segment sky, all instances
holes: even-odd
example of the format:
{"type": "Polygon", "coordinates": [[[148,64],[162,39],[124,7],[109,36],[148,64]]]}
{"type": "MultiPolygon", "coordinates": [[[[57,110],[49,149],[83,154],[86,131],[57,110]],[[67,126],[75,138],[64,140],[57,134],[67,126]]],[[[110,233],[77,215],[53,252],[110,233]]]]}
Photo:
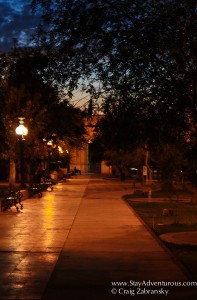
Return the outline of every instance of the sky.
{"type": "Polygon", "coordinates": [[[0,52],[4,52],[8,51],[12,49],[14,45],[13,39],[17,38],[17,46],[21,47],[26,46],[30,46],[30,38],[36,27],[39,22],[39,15],[33,15],[31,11],[31,7],[30,6],[31,0],[0,0],[0,52]]]}
{"type": "MultiPolygon", "coordinates": [[[[0,0],[0,52],[7,52],[13,49],[14,46],[23,47],[27,46],[31,46],[31,42],[30,39],[32,34],[35,30],[39,22],[39,15],[33,15],[31,11],[31,7],[30,6],[31,0],[0,0]],[[17,43],[15,46],[14,42],[17,38],[17,43]]],[[[85,95],[77,91],[71,104],[81,107],[89,100],[89,95],[85,95]]]]}

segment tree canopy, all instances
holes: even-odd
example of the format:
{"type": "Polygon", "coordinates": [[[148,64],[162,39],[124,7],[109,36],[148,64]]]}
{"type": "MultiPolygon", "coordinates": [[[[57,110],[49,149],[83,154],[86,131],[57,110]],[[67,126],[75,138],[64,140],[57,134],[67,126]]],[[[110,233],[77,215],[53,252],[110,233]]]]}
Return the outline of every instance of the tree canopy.
{"type": "Polygon", "coordinates": [[[137,97],[140,102],[146,101],[156,104],[160,104],[169,108],[169,104],[173,107],[191,110],[196,109],[196,74],[197,52],[197,38],[196,34],[197,22],[196,1],[160,0],[145,1],[141,0],[131,1],[127,0],[121,1],[113,0],[103,1],[99,0],[63,1],[57,0],[53,1],[33,0],[33,9],[42,9],[43,17],[43,24],[38,33],[42,47],[49,51],[58,66],[58,74],[64,82],[69,81],[71,90],[80,79],[87,79],[90,86],[95,82],[102,82],[100,92],[111,93],[125,97],[137,97]]]}
{"type": "Polygon", "coordinates": [[[47,141],[53,140],[64,149],[64,154],[67,155],[66,150],[74,146],[80,146],[83,141],[84,126],[81,111],[69,104],[68,100],[61,98],[60,92],[56,84],[48,75],[47,71],[45,73],[45,68],[47,69],[47,58],[41,52],[34,49],[18,49],[0,57],[1,64],[0,93],[0,127],[2,132],[1,139],[1,154],[6,158],[16,161],[17,157],[17,138],[15,133],[15,129],[19,123],[18,117],[24,117],[26,125],[29,131],[25,145],[26,147],[25,156],[28,162],[35,165],[40,160],[47,156],[48,151],[47,141]]]}
{"type": "Polygon", "coordinates": [[[50,66],[57,66],[58,73],[54,73],[57,80],[65,83],[71,93],[79,85],[94,97],[104,99],[102,108],[106,117],[102,122],[99,129],[106,147],[111,150],[130,149],[142,143],[147,144],[151,150],[159,149],[159,145],[179,143],[181,150],[185,141],[188,147],[192,147],[192,137],[196,131],[197,69],[197,4],[195,0],[151,0],[147,1],[141,0],[81,0],[77,1],[71,0],[64,1],[58,0],[51,1],[39,0],[32,0],[32,7],[42,12],[42,20],[37,35],[37,42],[46,52],[50,58],[50,66]]]}

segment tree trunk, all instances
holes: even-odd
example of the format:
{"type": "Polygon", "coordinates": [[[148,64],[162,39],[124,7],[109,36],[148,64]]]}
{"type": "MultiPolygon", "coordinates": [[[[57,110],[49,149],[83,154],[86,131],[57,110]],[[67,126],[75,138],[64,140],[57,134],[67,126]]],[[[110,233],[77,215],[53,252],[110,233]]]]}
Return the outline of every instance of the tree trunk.
{"type": "Polygon", "coordinates": [[[145,146],[146,151],[145,158],[145,165],[147,168],[146,183],[147,185],[151,185],[152,183],[152,171],[149,165],[149,151],[146,145],[145,146]]]}
{"type": "Polygon", "coordinates": [[[13,189],[15,185],[16,177],[16,168],[15,161],[12,159],[10,159],[10,164],[9,179],[9,189],[13,189]]]}

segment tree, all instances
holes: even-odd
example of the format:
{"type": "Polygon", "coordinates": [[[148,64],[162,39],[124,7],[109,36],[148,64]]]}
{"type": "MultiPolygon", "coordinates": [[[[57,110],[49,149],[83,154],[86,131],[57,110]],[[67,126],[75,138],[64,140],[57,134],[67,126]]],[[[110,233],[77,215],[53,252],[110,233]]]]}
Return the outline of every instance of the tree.
{"type": "Polygon", "coordinates": [[[89,86],[96,80],[102,83],[101,87],[104,91],[114,95],[121,94],[122,96],[135,94],[139,100],[161,103],[166,102],[166,108],[170,105],[190,109],[196,108],[196,61],[197,57],[196,32],[196,1],[181,1],[176,0],[158,1],[154,0],[148,1],[120,1],[114,0],[102,1],[98,0],[74,1],[64,1],[56,0],[50,3],[43,0],[32,0],[33,8],[43,12],[42,20],[44,25],[39,28],[39,40],[42,46],[51,54],[52,62],[58,65],[58,76],[65,84],[69,81],[71,89],[77,85],[79,79],[88,79],[89,86]]]}
{"type": "Polygon", "coordinates": [[[15,162],[17,162],[17,138],[15,133],[15,129],[18,125],[18,117],[25,117],[25,125],[29,128],[29,133],[25,145],[25,153],[26,165],[31,173],[31,168],[38,164],[39,160],[46,155],[46,146],[43,140],[47,138],[49,140],[54,136],[68,145],[79,145],[79,141],[82,140],[83,125],[81,113],[76,109],[69,105],[68,101],[60,99],[60,94],[56,84],[48,77],[49,73],[45,72],[46,65],[45,56],[43,61],[43,54],[35,49],[20,50],[7,54],[6,59],[9,59],[9,64],[5,65],[6,67],[2,68],[2,76],[0,81],[1,113],[1,121],[4,134],[3,136],[2,151],[5,157],[10,159],[10,165],[12,168],[10,171],[10,185],[13,185],[15,181],[14,174],[15,162]]]}
{"type": "MultiPolygon", "coordinates": [[[[87,89],[94,97],[99,96],[103,98],[103,110],[107,116],[108,124],[111,128],[107,127],[109,139],[106,143],[110,149],[114,146],[122,149],[135,147],[133,145],[144,143],[153,154],[158,145],[172,144],[179,141],[181,151],[186,132],[191,131],[191,124],[196,124],[197,48],[196,25],[197,16],[196,1],[160,0],[150,0],[122,1],[112,0],[104,1],[98,0],[64,1],[56,0],[52,2],[47,2],[43,0],[32,0],[33,7],[43,11],[43,23],[39,29],[38,40],[47,52],[51,58],[49,66],[58,66],[58,73],[56,77],[69,86],[70,92],[83,81],[82,88],[87,89]],[[121,114],[126,112],[126,116],[121,114]],[[125,110],[121,109],[125,106],[125,110]]],[[[107,135],[103,132],[103,138],[107,135]]]]}
{"type": "MultiPolygon", "coordinates": [[[[160,170],[162,174],[163,186],[166,190],[168,184],[168,189],[172,189],[172,179],[178,168],[180,168],[186,160],[186,150],[188,147],[188,141],[185,135],[188,129],[188,122],[183,118],[174,118],[175,111],[170,112],[165,110],[159,111],[156,106],[145,107],[142,110],[142,104],[131,99],[127,99],[125,103],[116,98],[109,102],[104,106],[105,110],[105,115],[100,121],[97,126],[97,133],[96,140],[100,141],[106,159],[112,161],[119,171],[127,169],[132,166],[141,167],[146,164],[148,171],[148,175],[151,183],[152,166],[160,170]]],[[[176,115],[180,115],[179,111],[176,115]]]]}

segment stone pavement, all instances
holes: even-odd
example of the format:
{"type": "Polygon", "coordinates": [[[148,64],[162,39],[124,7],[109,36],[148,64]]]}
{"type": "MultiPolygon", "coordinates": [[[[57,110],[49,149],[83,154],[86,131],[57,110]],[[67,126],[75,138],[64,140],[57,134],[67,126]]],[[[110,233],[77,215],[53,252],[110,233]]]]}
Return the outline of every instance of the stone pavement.
{"type": "Polygon", "coordinates": [[[128,299],[132,297],[139,299],[161,299],[162,296],[168,299],[192,300],[197,299],[197,291],[191,286],[192,282],[185,271],[138,218],[133,210],[122,199],[123,195],[130,193],[130,183],[103,179],[96,176],[82,175],[69,180],[64,183],[56,185],[53,192],[47,192],[43,198],[39,199],[35,198],[24,201],[24,210],[18,214],[15,210],[0,213],[0,300],[10,300],[14,299],[21,300],[75,300],[79,299],[90,300],[128,299]],[[191,285],[182,287],[178,285],[191,285]]]}

